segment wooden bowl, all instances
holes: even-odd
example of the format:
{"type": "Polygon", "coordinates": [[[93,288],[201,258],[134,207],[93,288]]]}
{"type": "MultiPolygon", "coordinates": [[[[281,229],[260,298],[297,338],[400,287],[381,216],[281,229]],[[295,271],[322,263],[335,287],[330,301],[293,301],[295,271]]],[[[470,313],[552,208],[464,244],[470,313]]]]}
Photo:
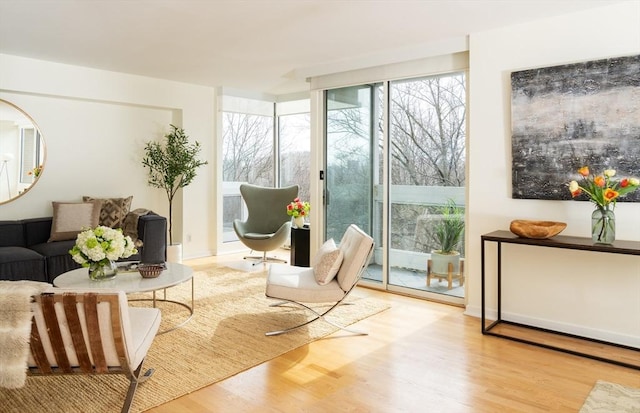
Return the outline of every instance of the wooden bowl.
{"type": "Polygon", "coordinates": [[[546,239],[551,238],[563,231],[566,228],[567,224],[562,222],[546,221],[522,220],[513,220],[510,225],[510,231],[518,236],[526,238],[541,239],[546,239]]]}
{"type": "Polygon", "coordinates": [[[164,268],[163,265],[155,264],[142,264],[137,267],[139,272],[143,278],[155,278],[159,276],[162,272],[164,268]]]}

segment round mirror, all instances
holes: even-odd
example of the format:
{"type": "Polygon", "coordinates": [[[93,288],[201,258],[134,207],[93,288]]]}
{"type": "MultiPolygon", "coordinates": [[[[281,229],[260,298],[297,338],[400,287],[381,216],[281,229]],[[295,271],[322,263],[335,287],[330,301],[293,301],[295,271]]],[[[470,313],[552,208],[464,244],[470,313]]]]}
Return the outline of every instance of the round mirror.
{"type": "Polygon", "coordinates": [[[6,203],[19,197],[31,189],[43,173],[45,154],[44,141],[36,124],[26,113],[16,106],[0,98],[0,204],[6,203]]]}

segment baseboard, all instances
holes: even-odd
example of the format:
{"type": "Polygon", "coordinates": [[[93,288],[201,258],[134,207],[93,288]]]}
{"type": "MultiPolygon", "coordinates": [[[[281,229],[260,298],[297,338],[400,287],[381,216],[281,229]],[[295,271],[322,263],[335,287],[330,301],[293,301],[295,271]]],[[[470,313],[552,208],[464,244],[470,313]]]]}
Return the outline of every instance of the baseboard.
{"type": "MultiPolygon", "coordinates": [[[[640,348],[640,336],[635,336],[628,334],[606,330],[570,323],[560,322],[532,317],[516,313],[503,312],[502,319],[527,325],[580,336],[633,347],[640,348]]],[[[464,314],[478,318],[481,318],[481,307],[477,306],[467,306],[466,310],[464,314]]],[[[497,317],[497,311],[487,309],[486,314],[487,320],[495,320],[497,317]]]]}

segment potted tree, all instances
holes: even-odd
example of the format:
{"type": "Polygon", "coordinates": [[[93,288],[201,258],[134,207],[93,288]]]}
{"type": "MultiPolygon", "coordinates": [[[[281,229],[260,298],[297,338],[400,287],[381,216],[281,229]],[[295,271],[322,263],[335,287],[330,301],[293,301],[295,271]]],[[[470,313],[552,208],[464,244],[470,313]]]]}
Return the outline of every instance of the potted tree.
{"type": "Polygon", "coordinates": [[[445,275],[449,273],[449,263],[453,264],[453,273],[460,273],[460,253],[457,249],[463,236],[465,226],[464,215],[464,209],[458,207],[452,199],[449,199],[446,204],[438,209],[440,217],[435,224],[433,231],[433,237],[438,249],[431,250],[431,263],[430,270],[432,273],[445,275]]]}
{"type": "Polygon", "coordinates": [[[168,255],[176,257],[169,260],[181,261],[181,243],[174,244],[172,219],[174,198],[178,190],[190,184],[196,176],[196,169],[209,162],[198,160],[198,155],[201,149],[199,142],[189,144],[189,139],[184,130],[171,124],[171,132],[165,135],[163,142],[153,141],[147,142],[144,149],[145,154],[141,164],[148,169],[148,184],[153,187],[163,189],[166,193],[169,204],[168,230],[169,238],[168,255]]]}

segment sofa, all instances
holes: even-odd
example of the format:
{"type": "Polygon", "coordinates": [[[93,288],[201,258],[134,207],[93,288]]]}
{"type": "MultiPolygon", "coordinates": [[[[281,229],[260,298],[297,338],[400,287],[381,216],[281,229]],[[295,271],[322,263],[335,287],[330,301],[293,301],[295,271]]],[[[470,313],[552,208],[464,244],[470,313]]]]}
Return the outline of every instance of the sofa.
{"type": "MultiPolygon", "coordinates": [[[[52,240],[52,227],[54,223],[54,217],[44,217],[7,221],[0,221],[0,280],[30,280],[51,283],[59,274],[81,267],[72,258],[68,251],[75,245],[75,239],[52,240]]],[[[135,222],[138,253],[123,260],[138,261],[145,263],[160,263],[166,261],[166,241],[167,225],[166,218],[150,212],[133,216],[135,210],[126,215],[135,222]]]]}

